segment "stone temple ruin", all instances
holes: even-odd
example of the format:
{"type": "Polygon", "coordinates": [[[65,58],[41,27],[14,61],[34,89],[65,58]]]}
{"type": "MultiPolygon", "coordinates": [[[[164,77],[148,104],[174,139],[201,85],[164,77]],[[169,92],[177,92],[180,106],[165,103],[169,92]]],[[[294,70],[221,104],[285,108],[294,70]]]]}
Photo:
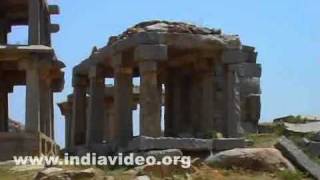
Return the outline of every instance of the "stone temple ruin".
{"type": "Polygon", "coordinates": [[[48,5],[46,0],[0,0],[0,79],[0,148],[0,160],[10,159],[14,155],[30,155],[53,154],[58,153],[58,147],[54,141],[53,93],[59,92],[63,89],[64,81],[64,74],[61,70],[65,65],[56,58],[53,48],[51,46],[51,41],[50,34],[59,31],[59,26],[50,22],[50,15],[59,14],[59,8],[55,5],[48,5]],[[26,108],[25,131],[19,133],[9,132],[8,126],[9,122],[8,111],[8,94],[14,91],[12,87],[26,85],[26,108]],[[14,26],[22,26],[28,26],[28,42],[26,45],[12,44],[8,44],[8,35],[14,26]]]}
{"type": "Polygon", "coordinates": [[[159,149],[161,143],[168,148],[178,148],[187,144],[191,145],[196,137],[201,142],[206,143],[205,139],[211,136],[212,132],[221,132],[225,137],[232,138],[240,137],[247,132],[256,132],[260,114],[260,87],[261,65],[256,63],[257,54],[254,48],[241,44],[239,37],[235,35],[227,35],[216,29],[203,28],[188,24],[162,21],[151,21],[141,23],[129,29],[119,36],[111,37],[107,45],[99,49],[94,48],[91,55],[73,69],[73,95],[69,97],[68,101],[59,105],[67,120],[67,147],[73,148],[81,145],[114,144],[118,147],[131,149],[139,144],[148,141],[151,149],[159,149]],[[137,102],[140,106],[140,137],[133,137],[132,118],[132,108],[137,102]],[[113,96],[113,108],[109,110],[105,102],[105,78],[114,78],[113,96]],[[133,91],[133,77],[140,77],[139,98],[133,91]],[[162,134],[161,123],[161,111],[164,106],[164,134],[162,134]],[[112,111],[113,119],[105,115],[107,111],[112,111]],[[164,99],[162,104],[161,96],[164,91],[164,99]]]}

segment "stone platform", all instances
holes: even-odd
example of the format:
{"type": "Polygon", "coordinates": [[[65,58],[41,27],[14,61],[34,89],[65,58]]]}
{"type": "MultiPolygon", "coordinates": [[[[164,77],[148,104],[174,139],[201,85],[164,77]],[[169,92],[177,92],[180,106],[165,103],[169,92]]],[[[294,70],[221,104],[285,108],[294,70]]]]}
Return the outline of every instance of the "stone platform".
{"type": "Polygon", "coordinates": [[[11,133],[1,132],[0,135],[0,161],[9,160],[10,160],[15,156],[30,156],[49,155],[58,154],[59,152],[59,146],[50,138],[49,138],[42,133],[11,133]]]}
{"type": "Polygon", "coordinates": [[[140,136],[134,138],[129,142],[127,147],[120,149],[116,142],[111,142],[104,144],[98,144],[87,146],[78,146],[71,149],[67,149],[66,152],[76,155],[82,156],[89,152],[93,152],[102,155],[111,154],[119,152],[127,153],[132,152],[146,152],[150,151],[157,150],[178,149],[184,152],[196,153],[203,152],[208,152],[213,151],[215,152],[237,148],[244,148],[246,145],[245,139],[239,138],[232,138],[210,139],[186,138],[164,137],[155,138],[151,137],[144,136],[140,136]]]}

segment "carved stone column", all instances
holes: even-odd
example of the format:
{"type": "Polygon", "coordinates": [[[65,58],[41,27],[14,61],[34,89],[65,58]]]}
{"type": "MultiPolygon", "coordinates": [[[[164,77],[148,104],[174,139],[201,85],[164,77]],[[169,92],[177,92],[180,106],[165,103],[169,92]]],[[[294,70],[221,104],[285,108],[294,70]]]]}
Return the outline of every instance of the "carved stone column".
{"type": "Polygon", "coordinates": [[[28,4],[29,10],[28,8],[29,30],[29,45],[36,45],[40,44],[40,35],[41,25],[40,21],[41,15],[41,5],[39,0],[28,0],[28,4]]]}
{"type": "Polygon", "coordinates": [[[140,81],[140,103],[141,107],[140,114],[140,129],[141,135],[146,136],[157,137],[161,136],[161,115],[160,111],[161,107],[161,97],[158,95],[160,94],[158,86],[157,66],[157,62],[141,62],[139,68],[140,66],[140,73],[141,77],[140,81]]]}
{"type": "Polygon", "coordinates": [[[70,122],[70,147],[74,147],[76,145],[81,145],[85,144],[86,138],[86,129],[87,111],[86,104],[87,98],[86,94],[87,86],[87,80],[83,77],[73,75],[73,85],[74,91],[73,89],[72,108],[72,118],[70,122]]]}
{"type": "MultiPolygon", "coordinates": [[[[132,91],[133,87],[132,82],[132,69],[127,67],[123,67],[122,68],[120,64],[115,66],[115,83],[114,98],[115,102],[114,106],[115,114],[115,123],[118,125],[115,125],[116,129],[118,130],[117,137],[121,145],[125,146],[132,137],[133,136],[132,113],[132,99],[133,101],[132,91]]],[[[120,62],[122,57],[119,54],[116,58],[116,61],[120,62]]]]}
{"type": "Polygon", "coordinates": [[[9,130],[9,125],[8,108],[8,93],[13,91],[9,88],[5,86],[6,87],[1,87],[0,92],[0,132],[8,132],[9,130]]]}
{"type": "Polygon", "coordinates": [[[164,134],[166,137],[170,137],[174,136],[174,114],[173,108],[174,100],[173,102],[174,94],[173,90],[174,84],[172,79],[172,75],[169,71],[166,77],[165,88],[165,115],[164,113],[165,127],[164,134]]]}
{"type": "Polygon", "coordinates": [[[0,45],[4,45],[7,44],[7,37],[8,31],[8,27],[4,19],[0,19],[0,45]]]}
{"type": "Polygon", "coordinates": [[[136,48],[135,55],[135,59],[139,62],[140,76],[140,107],[141,105],[140,114],[140,135],[145,136],[157,137],[161,136],[161,108],[160,85],[158,79],[158,62],[167,59],[167,47],[164,45],[142,45],[136,48]]]}
{"type": "Polygon", "coordinates": [[[227,95],[226,99],[227,105],[227,133],[228,137],[237,137],[242,136],[244,132],[243,131],[241,124],[241,111],[240,90],[240,84],[239,73],[238,69],[229,65],[227,75],[227,80],[226,85],[227,95]]]}
{"type": "Polygon", "coordinates": [[[42,88],[41,84],[42,84],[40,77],[40,69],[37,64],[37,62],[26,62],[26,66],[25,64],[26,70],[26,101],[26,131],[31,132],[40,132],[41,130],[41,120],[43,108],[41,108],[41,102],[42,88]]]}
{"type": "Polygon", "coordinates": [[[102,143],[104,134],[103,128],[104,126],[104,118],[105,112],[104,114],[105,109],[104,98],[105,82],[104,84],[105,79],[103,75],[103,69],[99,67],[96,66],[91,68],[89,74],[90,87],[89,88],[89,104],[87,124],[87,138],[86,143],[89,144],[93,144],[102,143]]]}

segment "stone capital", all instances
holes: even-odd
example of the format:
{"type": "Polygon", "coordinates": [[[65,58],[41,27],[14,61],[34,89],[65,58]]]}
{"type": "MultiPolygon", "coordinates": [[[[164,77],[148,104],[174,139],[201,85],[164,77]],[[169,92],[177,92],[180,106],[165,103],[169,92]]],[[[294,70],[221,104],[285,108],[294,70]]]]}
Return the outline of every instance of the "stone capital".
{"type": "Polygon", "coordinates": [[[137,61],[164,61],[168,59],[168,53],[167,46],[162,44],[158,44],[156,45],[139,45],[135,50],[134,55],[134,59],[137,61]]]}

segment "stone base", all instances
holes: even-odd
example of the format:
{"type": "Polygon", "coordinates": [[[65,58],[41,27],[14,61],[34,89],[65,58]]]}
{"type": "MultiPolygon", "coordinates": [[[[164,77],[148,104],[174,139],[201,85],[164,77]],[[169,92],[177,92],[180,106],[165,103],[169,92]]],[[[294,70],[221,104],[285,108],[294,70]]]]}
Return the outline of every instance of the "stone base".
{"type": "Polygon", "coordinates": [[[41,133],[33,134],[23,132],[19,133],[13,133],[1,132],[0,135],[0,161],[11,160],[13,159],[13,156],[30,156],[49,155],[58,154],[59,152],[59,145],[55,144],[53,140],[41,133]]]}

